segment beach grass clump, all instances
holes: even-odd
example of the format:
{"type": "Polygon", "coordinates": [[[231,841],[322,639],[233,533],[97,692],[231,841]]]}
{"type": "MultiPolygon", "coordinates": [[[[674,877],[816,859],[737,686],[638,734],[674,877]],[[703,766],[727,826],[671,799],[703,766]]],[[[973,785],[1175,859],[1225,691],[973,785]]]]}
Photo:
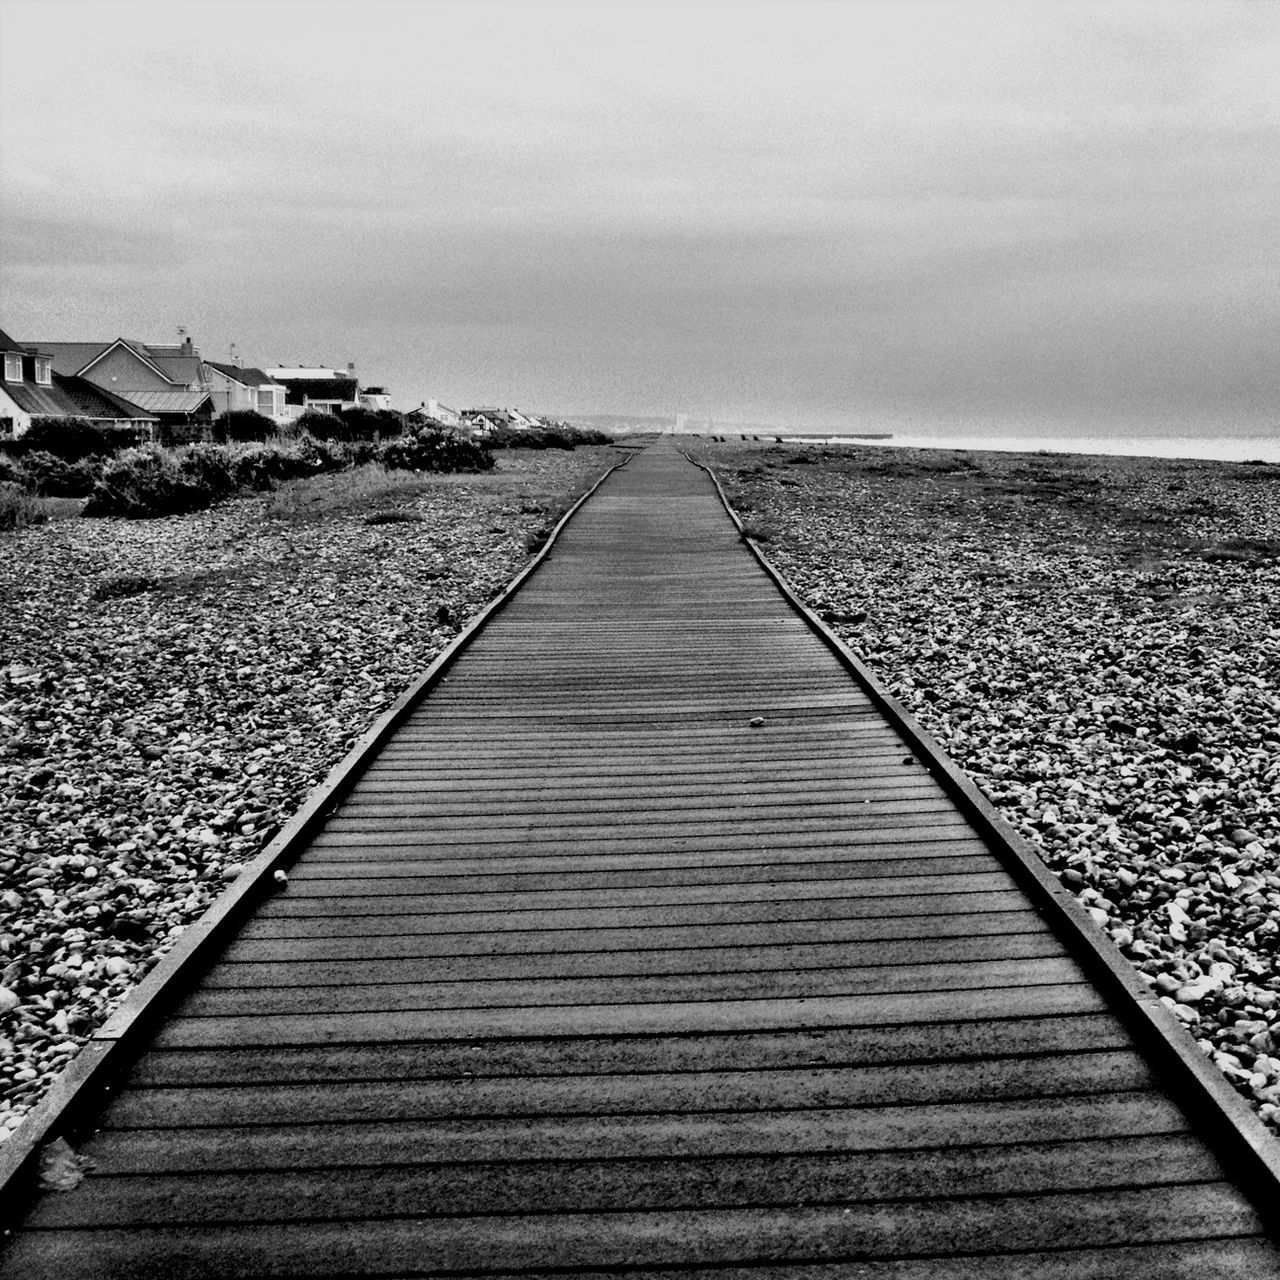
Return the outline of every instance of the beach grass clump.
{"type": "Polygon", "coordinates": [[[425,518],[421,512],[405,510],[384,510],[371,513],[365,517],[363,523],[367,526],[376,526],[394,524],[422,523],[425,518]]]}
{"type": "Polygon", "coordinates": [[[46,517],[43,503],[29,492],[22,485],[6,481],[0,481],[0,531],[13,531],[44,522],[46,517]]]}

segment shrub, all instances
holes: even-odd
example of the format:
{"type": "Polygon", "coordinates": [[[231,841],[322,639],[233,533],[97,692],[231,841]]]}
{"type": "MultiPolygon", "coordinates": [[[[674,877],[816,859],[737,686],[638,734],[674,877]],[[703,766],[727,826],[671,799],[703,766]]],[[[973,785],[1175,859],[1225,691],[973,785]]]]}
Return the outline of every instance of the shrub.
{"type": "Polygon", "coordinates": [[[178,469],[184,482],[191,491],[192,500],[199,496],[205,500],[198,505],[208,505],[230,495],[237,487],[233,474],[231,455],[225,447],[208,444],[196,444],[183,451],[178,462],[178,469]]]}
{"type": "Polygon", "coordinates": [[[386,468],[438,472],[484,471],[494,467],[494,459],[491,453],[479,443],[445,432],[419,431],[385,442],[378,451],[378,459],[386,468]]]}
{"type": "Polygon", "coordinates": [[[347,465],[353,466],[360,466],[377,460],[379,451],[379,445],[372,440],[358,439],[345,446],[347,465]]]}
{"type": "Polygon", "coordinates": [[[522,429],[498,426],[487,439],[487,443],[496,448],[557,449],[571,451],[580,445],[595,445],[612,443],[611,438],[602,432],[582,430],[566,426],[522,429]]]}
{"type": "Polygon", "coordinates": [[[295,441],[286,444],[264,445],[249,445],[231,456],[231,471],[237,488],[261,491],[270,490],[278,483],[300,476],[314,474],[317,468],[313,460],[306,457],[295,441]]]}
{"type": "Polygon", "coordinates": [[[252,410],[234,410],[219,415],[212,424],[212,437],[216,443],[241,442],[264,442],[276,435],[276,425],[271,419],[252,410]]]}
{"type": "Polygon", "coordinates": [[[293,424],[299,436],[309,436],[316,441],[343,441],[351,438],[350,429],[340,416],[323,413],[307,411],[293,424]]]}
{"type": "Polygon", "coordinates": [[[333,438],[327,439],[304,436],[299,439],[297,446],[302,456],[310,462],[314,471],[335,471],[344,469],[351,465],[351,448],[339,439],[333,438]]]}
{"type": "Polygon", "coordinates": [[[36,419],[20,439],[24,452],[44,452],[69,462],[77,462],[87,457],[98,456],[112,452],[112,448],[103,432],[87,421],[78,418],[36,419]]]}
{"type": "Polygon", "coordinates": [[[84,497],[91,492],[100,469],[96,462],[86,459],[72,462],[45,451],[30,452],[23,458],[17,479],[32,493],[45,496],[84,497]]]}
{"type": "Polygon", "coordinates": [[[155,445],[149,445],[126,451],[107,462],[84,509],[84,514],[90,516],[119,516],[152,517],[185,512],[207,505],[187,482],[173,454],[155,445]]]}
{"type": "Polygon", "coordinates": [[[18,485],[8,482],[0,482],[0,531],[12,531],[34,524],[42,523],[46,518],[41,502],[18,485]]]}
{"type": "Polygon", "coordinates": [[[372,410],[361,407],[341,411],[339,417],[348,434],[341,438],[349,441],[362,440],[373,440],[380,437],[389,437],[401,435],[404,429],[404,422],[401,415],[388,410],[372,410]]]}

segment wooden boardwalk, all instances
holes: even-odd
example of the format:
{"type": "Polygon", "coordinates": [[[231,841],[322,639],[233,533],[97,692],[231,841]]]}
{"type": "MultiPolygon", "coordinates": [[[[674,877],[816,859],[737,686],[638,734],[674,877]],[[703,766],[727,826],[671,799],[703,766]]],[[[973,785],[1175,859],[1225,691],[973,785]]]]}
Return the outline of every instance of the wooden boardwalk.
{"type": "Polygon", "coordinates": [[[756,564],[703,475],[665,442],[634,457],[573,519],[548,560],[381,751],[294,865],[287,888],[267,898],[161,1027],[81,1148],[95,1168],[76,1190],[39,1196],[0,1257],[4,1277],[609,1275],[634,1271],[742,1278],[1268,1277],[1280,1275],[1280,1257],[1209,1119],[1190,1120],[1160,1062],[1137,1047],[1128,1011],[1084,972],[1072,939],[1054,934],[1040,904],[756,564]]]}

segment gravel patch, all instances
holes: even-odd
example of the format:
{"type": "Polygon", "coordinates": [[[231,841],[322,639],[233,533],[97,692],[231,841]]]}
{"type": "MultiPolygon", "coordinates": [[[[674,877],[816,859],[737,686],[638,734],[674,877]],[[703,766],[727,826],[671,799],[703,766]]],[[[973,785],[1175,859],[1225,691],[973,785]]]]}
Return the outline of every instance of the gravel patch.
{"type": "Polygon", "coordinates": [[[371,723],[526,562],[564,509],[620,455],[611,448],[582,448],[572,452],[503,452],[493,473],[423,477],[370,467],[302,482],[191,515],[150,521],[69,519],[0,536],[0,1137],[7,1136],[85,1040],[191,922],[262,848],[371,723]]]}
{"type": "Polygon", "coordinates": [[[1280,1123],[1280,467],[1202,462],[856,448],[703,446],[697,455],[714,466],[732,500],[782,572],[960,764],[1073,892],[1219,1068],[1271,1127],[1280,1123]]]}

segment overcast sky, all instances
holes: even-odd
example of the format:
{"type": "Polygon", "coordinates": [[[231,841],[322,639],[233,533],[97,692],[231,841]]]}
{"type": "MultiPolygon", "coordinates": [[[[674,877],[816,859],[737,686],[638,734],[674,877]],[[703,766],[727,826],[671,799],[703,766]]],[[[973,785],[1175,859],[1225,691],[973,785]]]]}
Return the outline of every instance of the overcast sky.
{"type": "Polygon", "coordinates": [[[649,3],[218,3],[0,0],[0,325],[18,339],[173,339],[183,324],[206,357],[225,360],[234,341],[244,363],[356,363],[365,382],[386,382],[400,408],[434,396],[451,403],[498,402],[545,410],[675,413],[807,426],[901,427],[906,424],[1226,433],[1280,427],[1280,6],[1271,0],[1134,2],[649,3]]]}

